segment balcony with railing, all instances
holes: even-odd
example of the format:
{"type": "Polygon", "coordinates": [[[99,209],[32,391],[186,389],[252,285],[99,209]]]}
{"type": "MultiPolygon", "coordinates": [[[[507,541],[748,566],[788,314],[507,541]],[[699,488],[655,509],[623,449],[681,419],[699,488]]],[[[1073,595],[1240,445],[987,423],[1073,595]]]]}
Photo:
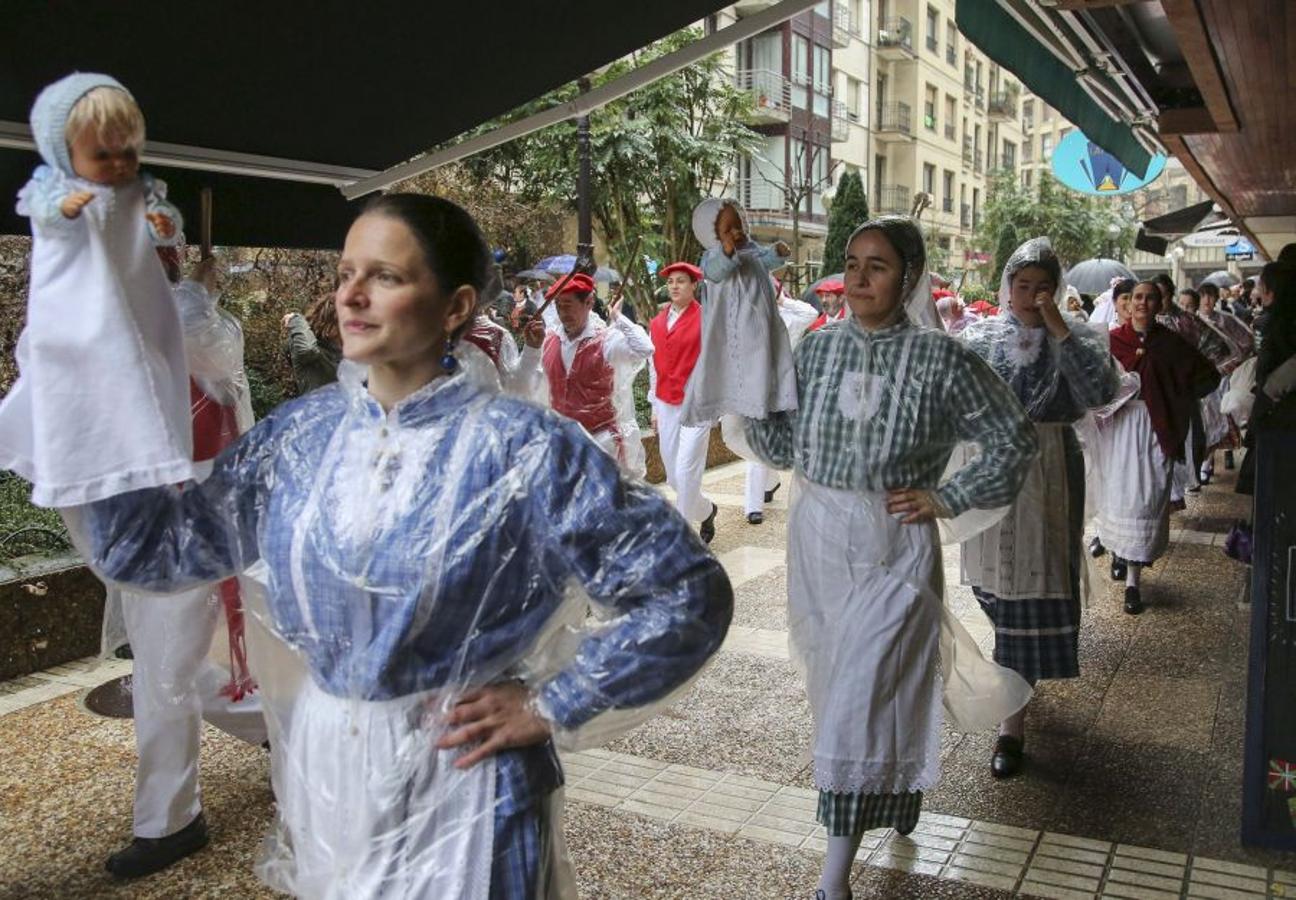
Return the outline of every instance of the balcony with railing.
{"type": "Polygon", "coordinates": [[[957,66],[956,57],[956,47],[952,44],[947,45],[945,55],[947,64],[957,66]]]}
{"type": "Polygon", "coordinates": [[[1000,162],[1000,167],[1005,170],[1013,171],[1017,168],[1016,155],[1011,153],[1003,153],[1000,162]]]}
{"type": "Polygon", "coordinates": [[[944,135],[946,140],[953,141],[957,140],[957,129],[955,123],[947,123],[944,127],[944,135]]]}
{"type": "Polygon", "coordinates": [[[913,135],[911,108],[907,103],[898,102],[879,105],[878,118],[874,129],[876,139],[886,141],[904,140],[911,139],[913,135]]]}
{"type": "Polygon", "coordinates": [[[954,201],[952,196],[947,195],[943,197],[942,206],[943,213],[953,213],[954,209],[954,201]]]}
{"type": "Polygon", "coordinates": [[[886,18],[880,22],[876,45],[879,55],[886,59],[903,59],[915,56],[913,44],[912,24],[908,19],[901,17],[886,18]]]}
{"type": "Polygon", "coordinates": [[[974,152],[974,159],[973,166],[974,172],[979,174],[983,172],[984,168],[983,155],[983,151],[977,147],[974,152]]]}
{"type": "Polygon", "coordinates": [[[972,219],[971,204],[963,203],[960,210],[960,227],[967,228],[971,227],[972,219]]]}
{"type": "Polygon", "coordinates": [[[964,77],[963,81],[965,93],[970,96],[974,93],[976,86],[974,70],[970,65],[965,65],[964,70],[964,77]]]}
{"type": "Polygon", "coordinates": [[[882,185],[877,193],[876,202],[876,208],[879,214],[894,214],[905,215],[910,213],[913,197],[909,187],[900,185],[882,185]]]}
{"type": "Polygon", "coordinates": [[[933,34],[929,34],[926,39],[926,46],[928,50],[934,53],[939,53],[939,44],[937,36],[933,34]]]}
{"type": "Polygon", "coordinates": [[[832,9],[832,33],[833,45],[837,48],[845,48],[849,46],[852,39],[856,39],[860,36],[858,23],[852,20],[851,12],[848,4],[840,0],[835,0],[832,9]]]}
{"type": "Polygon", "coordinates": [[[965,136],[963,141],[962,156],[963,165],[966,167],[971,165],[973,161],[973,142],[971,136],[965,136]]]}
{"type": "MultiPolygon", "coordinates": [[[[785,192],[780,186],[761,176],[756,175],[737,179],[735,187],[739,201],[746,209],[748,226],[773,230],[781,236],[790,236],[793,225],[793,216],[787,205],[785,192]]],[[[823,212],[808,213],[803,210],[797,217],[799,230],[802,236],[822,236],[826,234],[826,216],[823,212]]]]}
{"type": "Polygon", "coordinates": [[[831,102],[831,141],[838,142],[848,140],[850,135],[850,122],[845,103],[834,98],[831,102]]]}
{"type": "Polygon", "coordinates": [[[1010,120],[1017,118],[1018,102],[1018,91],[998,91],[990,96],[988,112],[991,119],[1010,120]]]}
{"type": "Polygon", "coordinates": [[[792,108],[791,83],[780,73],[764,69],[746,69],[736,72],[736,83],[739,89],[750,94],[753,101],[753,108],[748,114],[749,120],[755,124],[787,123],[790,119],[792,108]]]}

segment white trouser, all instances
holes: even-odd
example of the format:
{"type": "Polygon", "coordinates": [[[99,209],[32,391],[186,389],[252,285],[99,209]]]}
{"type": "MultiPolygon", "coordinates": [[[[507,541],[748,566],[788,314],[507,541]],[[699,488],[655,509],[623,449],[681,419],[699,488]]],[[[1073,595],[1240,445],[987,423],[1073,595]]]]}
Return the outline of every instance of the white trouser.
{"type": "Polygon", "coordinates": [[[756,462],[748,462],[746,472],[745,513],[749,514],[763,511],[765,494],[776,487],[780,483],[778,472],[756,462]]]}
{"type": "Polygon", "coordinates": [[[235,704],[219,694],[230,675],[207,660],[220,611],[217,592],[210,586],[168,595],[144,595],[122,592],[123,615],[133,654],[133,702],[138,760],[134,812],[134,834],[141,838],[160,838],[186,827],[201,811],[199,784],[199,747],[203,717],[230,734],[257,745],[265,742],[267,732],[256,695],[235,704]]]}
{"type": "Polygon", "coordinates": [[[681,407],[657,400],[654,404],[658,425],[659,448],[669,485],[676,493],[677,510],[690,522],[699,522],[711,515],[712,505],[701,493],[702,476],[705,470],[710,431],[708,426],[682,426],[681,407]]]}

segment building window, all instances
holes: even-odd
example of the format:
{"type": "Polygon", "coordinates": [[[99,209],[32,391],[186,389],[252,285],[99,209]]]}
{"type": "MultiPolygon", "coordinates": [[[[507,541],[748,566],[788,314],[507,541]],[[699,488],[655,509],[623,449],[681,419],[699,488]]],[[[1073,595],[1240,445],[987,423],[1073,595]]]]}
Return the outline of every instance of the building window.
{"type": "Polygon", "coordinates": [[[1051,107],[1046,104],[1041,104],[1042,108],[1041,113],[1041,121],[1046,122],[1051,121],[1053,117],[1053,111],[1051,107]]]}
{"type": "Polygon", "coordinates": [[[1044,134],[1041,140],[1041,161],[1047,161],[1051,159],[1054,147],[1054,137],[1050,134],[1044,134]]]}
{"type": "Polygon", "coordinates": [[[808,97],[806,85],[810,82],[810,44],[808,39],[800,35],[792,35],[792,55],[790,77],[792,84],[792,100],[794,108],[803,109],[808,108],[808,97]]]}
{"type": "Polygon", "coordinates": [[[925,127],[929,130],[935,131],[936,127],[937,100],[938,94],[936,88],[930,84],[925,87],[924,120],[925,127]]]}
{"type": "Polygon", "coordinates": [[[814,64],[813,75],[814,105],[814,115],[828,117],[829,113],[831,89],[831,54],[828,48],[816,45],[813,49],[814,64]]]}
{"type": "Polygon", "coordinates": [[[1033,183],[1033,169],[1026,169],[1023,173],[1023,182],[1026,187],[1031,187],[1033,183]]]}
{"type": "Polygon", "coordinates": [[[939,13],[935,7],[928,6],[926,10],[926,42],[927,48],[933,52],[938,51],[939,31],[939,13]]]}
{"type": "Polygon", "coordinates": [[[814,11],[826,19],[830,19],[831,15],[830,4],[829,0],[822,0],[814,6],[814,11]]]}
{"type": "Polygon", "coordinates": [[[923,191],[934,197],[935,193],[935,179],[936,167],[931,164],[923,163],[922,188],[923,191]]]}
{"type": "Polygon", "coordinates": [[[1005,140],[1003,143],[1003,149],[1002,168],[1011,170],[1016,168],[1016,153],[1017,149],[1016,144],[1005,140]]]}
{"type": "Polygon", "coordinates": [[[1028,135],[1024,140],[1022,147],[1022,157],[1023,163],[1029,163],[1033,162],[1033,155],[1034,141],[1033,136],[1028,135]]]}
{"type": "Polygon", "coordinates": [[[946,29],[946,48],[945,52],[947,63],[951,65],[957,66],[957,42],[958,32],[955,22],[947,20],[946,29]]]}
{"type": "Polygon", "coordinates": [[[1034,100],[1024,100],[1022,107],[1022,126],[1023,130],[1028,131],[1032,129],[1034,125],[1034,100]]]}
{"type": "Polygon", "coordinates": [[[954,209],[954,195],[955,173],[949,170],[944,170],[943,177],[942,207],[944,212],[952,213],[954,209]]]}
{"type": "Polygon", "coordinates": [[[853,122],[860,122],[861,100],[861,81],[847,75],[846,80],[846,111],[848,119],[853,122]]]}

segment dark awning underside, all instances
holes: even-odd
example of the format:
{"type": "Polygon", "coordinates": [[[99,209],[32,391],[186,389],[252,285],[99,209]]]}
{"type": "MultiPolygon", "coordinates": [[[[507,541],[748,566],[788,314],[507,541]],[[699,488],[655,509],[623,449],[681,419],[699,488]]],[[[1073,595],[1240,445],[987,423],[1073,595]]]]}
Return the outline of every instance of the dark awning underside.
{"type": "MultiPolygon", "coordinates": [[[[146,115],[151,141],[352,168],[383,170],[723,8],[719,0],[663,0],[627,6],[592,0],[432,3],[387,0],[296,2],[163,3],[156,0],[6,0],[0,7],[0,122],[25,123],[39,88],[73,70],[108,72],[132,89],[146,115]]],[[[240,245],[336,246],[353,211],[333,186],[150,167],[170,184],[173,198],[196,222],[198,189],[210,185],[215,193],[213,233],[218,243],[240,245]]],[[[34,153],[0,150],[0,232],[27,233],[28,223],[13,212],[11,201],[37,161],[34,153]]]]}

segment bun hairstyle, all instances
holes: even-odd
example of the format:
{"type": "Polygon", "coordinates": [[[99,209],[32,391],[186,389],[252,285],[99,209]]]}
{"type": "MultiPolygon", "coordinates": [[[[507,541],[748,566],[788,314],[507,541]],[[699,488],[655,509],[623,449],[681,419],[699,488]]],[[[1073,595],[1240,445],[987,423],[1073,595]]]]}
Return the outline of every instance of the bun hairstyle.
{"type": "Polygon", "coordinates": [[[499,279],[488,245],[476,223],[468,212],[456,204],[443,198],[419,194],[393,193],[379,196],[367,203],[361,215],[382,215],[398,220],[407,226],[417,241],[442,293],[448,294],[465,285],[473,287],[478,295],[474,312],[480,312],[491,298],[498,294],[499,279]]]}

